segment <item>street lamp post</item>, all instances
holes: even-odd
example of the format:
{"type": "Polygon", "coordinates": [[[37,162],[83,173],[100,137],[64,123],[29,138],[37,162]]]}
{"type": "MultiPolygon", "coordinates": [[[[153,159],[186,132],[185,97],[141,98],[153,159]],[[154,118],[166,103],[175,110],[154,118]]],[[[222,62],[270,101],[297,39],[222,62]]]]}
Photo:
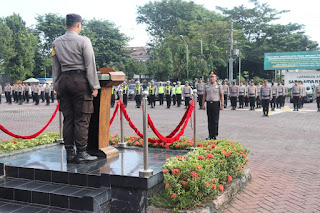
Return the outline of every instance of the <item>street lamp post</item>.
{"type": "Polygon", "coordinates": [[[186,46],[186,53],[187,51],[186,55],[186,59],[187,69],[186,67],[187,71],[187,80],[189,80],[188,75],[188,67],[189,55],[188,44],[185,40],[183,36],[184,35],[180,35],[180,38],[185,42],[186,46]]]}

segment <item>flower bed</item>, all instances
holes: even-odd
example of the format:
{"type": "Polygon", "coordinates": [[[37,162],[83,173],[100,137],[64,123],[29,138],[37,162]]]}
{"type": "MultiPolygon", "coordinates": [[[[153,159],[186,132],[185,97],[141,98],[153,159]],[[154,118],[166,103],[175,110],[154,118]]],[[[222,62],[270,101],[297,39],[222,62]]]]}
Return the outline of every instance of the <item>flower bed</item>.
{"type": "Polygon", "coordinates": [[[232,181],[232,179],[240,175],[243,175],[243,168],[248,164],[247,155],[249,154],[249,150],[243,148],[241,144],[225,140],[217,140],[215,141],[206,141],[198,142],[199,146],[196,150],[189,152],[187,156],[179,156],[168,159],[163,167],[165,190],[161,193],[155,196],[152,200],[152,204],[156,206],[167,207],[178,209],[182,209],[196,206],[203,201],[207,199],[211,199],[218,195],[219,193],[224,191],[225,184],[232,181]]]}
{"type": "Polygon", "coordinates": [[[51,132],[49,133],[44,133],[37,137],[32,139],[19,139],[1,140],[0,143],[0,153],[5,153],[23,149],[28,148],[29,148],[41,145],[54,143],[59,136],[59,135],[60,134],[51,132]]]}

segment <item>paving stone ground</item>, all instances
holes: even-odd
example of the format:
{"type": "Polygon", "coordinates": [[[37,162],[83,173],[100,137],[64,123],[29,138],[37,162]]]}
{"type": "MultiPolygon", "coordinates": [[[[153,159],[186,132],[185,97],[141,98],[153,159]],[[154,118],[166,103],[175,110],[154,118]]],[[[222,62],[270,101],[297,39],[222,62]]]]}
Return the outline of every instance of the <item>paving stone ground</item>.
{"type": "MultiPolygon", "coordinates": [[[[262,111],[253,112],[246,110],[231,111],[229,107],[220,114],[219,138],[226,138],[240,142],[251,150],[249,157],[249,167],[252,173],[252,180],[225,211],[225,213],[240,212],[248,213],[253,212],[293,212],[302,213],[320,212],[320,112],[316,112],[316,103],[305,104],[304,109],[299,112],[293,112],[288,107],[292,108],[292,104],[287,103],[284,111],[276,111],[268,117],[262,117],[262,111]]],[[[43,127],[49,119],[55,108],[57,103],[46,106],[42,102],[39,107],[32,104],[25,104],[21,106],[15,104],[9,105],[2,103],[0,107],[0,124],[4,126],[15,133],[25,135],[32,134],[43,127]]],[[[164,135],[170,133],[179,122],[184,112],[183,106],[179,108],[166,109],[165,106],[158,106],[158,101],[155,109],[148,109],[156,127],[164,135]]],[[[206,112],[202,110],[197,110],[197,137],[203,139],[208,136],[206,112]]],[[[134,124],[142,131],[142,110],[134,107],[134,102],[129,102],[127,110],[134,124]]],[[[119,120],[117,116],[110,130],[111,134],[119,133],[119,120]]],[[[56,117],[46,131],[58,131],[58,117],[56,117]]],[[[135,135],[125,120],[124,132],[127,136],[135,135]]],[[[192,137],[191,124],[188,124],[184,136],[192,137]]],[[[0,132],[0,139],[6,139],[11,138],[0,132]]],[[[152,135],[151,129],[148,128],[149,134],[152,135]]]]}

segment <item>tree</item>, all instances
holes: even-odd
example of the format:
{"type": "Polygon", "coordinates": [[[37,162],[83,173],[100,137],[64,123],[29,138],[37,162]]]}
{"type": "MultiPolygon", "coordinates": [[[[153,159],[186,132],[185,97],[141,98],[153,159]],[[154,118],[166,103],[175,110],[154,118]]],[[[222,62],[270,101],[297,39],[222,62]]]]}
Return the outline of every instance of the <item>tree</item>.
{"type": "Polygon", "coordinates": [[[28,77],[32,76],[32,72],[34,68],[34,58],[35,48],[37,43],[37,39],[26,26],[25,22],[22,19],[19,14],[14,14],[3,19],[3,23],[7,25],[7,27],[11,30],[12,34],[12,52],[11,57],[4,61],[5,68],[4,69],[6,74],[13,80],[24,79],[28,77]]]}
{"type": "Polygon", "coordinates": [[[14,56],[13,44],[12,37],[12,32],[10,28],[5,24],[4,19],[1,19],[0,17],[0,35],[1,33],[0,40],[0,71],[2,66],[1,65],[5,64],[8,60],[14,56]]]}
{"type": "Polygon", "coordinates": [[[129,40],[128,37],[121,33],[118,28],[116,28],[114,24],[106,20],[98,20],[94,19],[88,21],[84,23],[82,34],[90,38],[95,52],[96,62],[97,67],[99,68],[108,66],[111,63],[125,62],[125,59],[128,57],[127,52],[124,48],[129,40]]]}

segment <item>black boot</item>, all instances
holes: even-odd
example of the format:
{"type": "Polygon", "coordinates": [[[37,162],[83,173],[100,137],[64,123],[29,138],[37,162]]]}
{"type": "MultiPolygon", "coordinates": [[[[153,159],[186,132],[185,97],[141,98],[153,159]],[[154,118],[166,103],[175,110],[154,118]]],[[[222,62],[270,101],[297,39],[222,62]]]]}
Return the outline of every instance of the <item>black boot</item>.
{"type": "Polygon", "coordinates": [[[81,146],[77,147],[77,156],[76,154],[75,159],[76,163],[85,163],[85,162],[97,160],[97,158],[98,157],[94,156],[89,155],[86,151],[86,147],[88,146],[81,146]]]}
{"type": "Polygon", "coordinates": [[[67,163],[72,163],[74,161],[75,157],[76,156],[75,151],[73,146],[66,146],[65,149],[66,149],[66,153],[67,163]]]}

